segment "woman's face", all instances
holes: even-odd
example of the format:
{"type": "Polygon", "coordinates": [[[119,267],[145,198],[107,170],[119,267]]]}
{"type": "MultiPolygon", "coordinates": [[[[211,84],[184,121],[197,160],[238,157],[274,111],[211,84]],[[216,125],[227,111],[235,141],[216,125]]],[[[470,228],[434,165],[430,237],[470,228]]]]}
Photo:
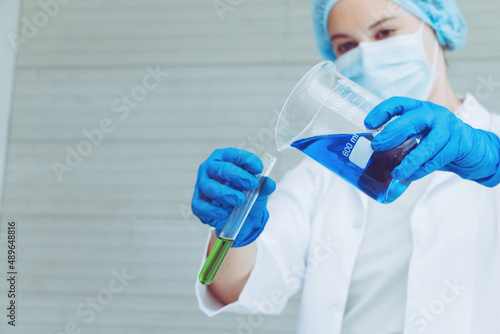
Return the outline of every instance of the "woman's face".
{"type": "MultiPolygon", "coordinates": [[[[338,57],[357,47],[360,42],[383,40],[384,39],[399,35],[414,33],[420,28],[421,21],[411,13],[403,9],[390,0],[341,0],[333,6],[328,18],[328,27],[330,38],[335,54],[338,57]]],[[[435,39],[433,30],[426,24],[423,31],[423,38],[429,64],[433,61],[435,39]]]]}

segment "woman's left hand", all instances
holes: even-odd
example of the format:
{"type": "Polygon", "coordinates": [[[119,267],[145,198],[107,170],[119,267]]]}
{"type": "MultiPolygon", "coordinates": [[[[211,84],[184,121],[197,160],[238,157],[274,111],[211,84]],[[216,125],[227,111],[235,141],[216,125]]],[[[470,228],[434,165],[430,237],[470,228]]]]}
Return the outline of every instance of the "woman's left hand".
{"type": "Polygon", "coordinates": [[[387,151],[403,143],[407,138],[420,134],[425,136],[421,143],[403,159],[400,165],[393,170],[392,175],[395,179],[417,180],[437,170],[451,171],[466,179],[473,180],[486,186],[492,187],[500,183],[500,140],[498,136],[491,132],[473,128],[458,118],[448,109],[430,102],[426,102],[402,97],[393,97],[376,106],[367,116],[365,120],[365,126],[371,130],[381,126],[394,116],[401,116],[389,123],[372,141],[372,148],[376,151],[387,151]]]}

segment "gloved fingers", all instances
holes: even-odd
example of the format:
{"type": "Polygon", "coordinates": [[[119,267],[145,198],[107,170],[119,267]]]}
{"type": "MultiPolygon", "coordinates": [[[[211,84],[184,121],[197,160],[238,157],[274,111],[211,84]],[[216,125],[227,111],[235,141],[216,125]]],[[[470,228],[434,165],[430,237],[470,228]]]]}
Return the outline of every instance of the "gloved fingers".
{"type": "Polygon", "coordinates": [[[224,149],[219,149],[214,152],[213,157],[217,160],[228,162],[230,162],[244,169],[253,174],[257,174],[261,173],[263,169],[263,165],[261,160],[254,154],[248,151],[238,149],[234,148],[228,148],[224,149]]]}
{"type": "Polygon", "coordinates": [[[221,183],[229,182],[229,184],[239,190],[252,190],[258,187],[259,183],[258,178],[247,171],[231,162],[219,161],[214,160],[209,162],[205,165],[205,170],[209,178],[215,179],[221,183]]]}
{"type": "Polygon", "coordinates": [[[382,102],[371,110],[370,112],[366,117],[364,121],[365,126],[369,129],[375,129],[383,125],[393,117],[397,115],[401,115],[407,112],[412,110],[421,108],[423,105],[422,101],[416,100],[410,98],[402,97],[393,97],[389,99],[382,102]]]}
{"type": "Polygon", "coordinates": [[[201,198],[196,191],[195,195],[194,195],[192,200],[191,207],[193,214],[197,216],[201,220],[204,222],[208,219],[221,219],[227,217],[229,213],[228,214],[227,208],[220,206],[216,203],[209,202],[201,198]]]}
{"type": "Polygon", "coordinates": [[[245,221],[244,224],[232,246],[233,247],[241,247],[249,244],[256,240],[260,235],[264,229],[269,217],[269,212],[265,209],[258,217],[254,218],[249,216],[245,221]]]}
{"type": "Polygon", "coordinates": [[[456,158],[457,152],[455,145],[446,145],[431,159],[427,162],[419,169],[412,175],[407,178],[408,181],[412,181],[417,180],[435,171],[440,170],[448,170],[447,167],[453,160],[455,156],[456,158]]]}
{"type": "Polygon", "coordinates": [[[445,152],[449,150],[445,147],[444,149],[435,155],[432,159],[425,163],[411,175],[405,179],[408,181],[412,182],[422,178],[438,170],[441,170],[444,166],[450,162],[449,159],[450,154],[447,152],[445,152]]]}
{"type": "MultiPolygon", "coordinates": [[[[433,169],[435,165],[439,165],[446,155],[437,155],[442,151],[449,141],[450,137],[450,133],[440,133],[437,131],[431,131],[416,148],[414,148],[392,172],[393,178],[401,180],[402,179],[406,179],[416,172],[420,168],[426,164],[428,164],[428,170],[433,169]],[[433,159],[437,159],[435,161],[431,162],[433,159]]],[[[444,149],[443,153],[446,154],[450,151],[444,149]]]]}
{"type": "Polygon", "coordinates": [[[261,217],[263,212],[266,208],[268,197],[261,197],[259,196],[255,201],[248,215],[248,217],[254,218],[259,217],[261,217]]]}
{"type": "Polygon", "coordinates": [[[419,109],[414,111],[410,111],[404,114],[387,125],[372,141],[371,146],[376,151],[386,151],[396,147],[412,136],[422,133],[430,129],[433,125],[433,114],[420,111],[419,109]]]}
{"type": "MultiPolygon", "coordinates": [[[[227,188],[239,197],[237,204],[233,204],[233,199],[224,198],[224,196],[215,196],[211,197],[205,196],[200,196],[198,190],[195,191],[195,195],[193,196],[192,207],[193,213],[201,219],[203,217],[213,219],[219,219],[227,217],[234,208],[234,206],[243,205],[246,199],[243,193],[226,186],[220,184],[213,180],[209,183],[215,183],[216,187],[221,186],[227,188]],[[242,198],[239,198],[241,194],[242,198]]],[[[268,195],[275,190],[275,183],[271,178],[266,178],[257,198],[249,214],[253,216],[259,216],[266,207],[268,195]]],[[[217,189],[213,191],[218,191],[217,189]]]]}
{"type": "Polygon", "coordinates": [[[422,178],[426,176],[439,169],[434,166],[438,165],[433,160],[423,165],[419,168],[412,174],[408,177],[404,179],[408,181],[412,182],[422,178]]]}
{"type": "Polygon", "coordinates": [[[215,180],[211,179],[207,179],[199,185],[199,190],[202,195],[209,201],[215,200],[220,203],[225,205],[236,206],[240,206],[245,202],[246,198],[242,192],[235,189],[225,184],[222,184],[215,180]]]}
{"type": "Polygon", "coordinates": [[[275,181],[268,177],[265,177],[263,184],[259,192],[259,197],[266,197],[273,193],[274,192],[276,188],[276,184],[275,181]]]}
{"type": "Polygon", "coordinates": [[[270,178],[266,177],[258,196],[250,212],[249,211],[249,216],[254,217],[260,217],[265,210],[267,205],[268,197],[276,188],[276,183],[270,178]]]}

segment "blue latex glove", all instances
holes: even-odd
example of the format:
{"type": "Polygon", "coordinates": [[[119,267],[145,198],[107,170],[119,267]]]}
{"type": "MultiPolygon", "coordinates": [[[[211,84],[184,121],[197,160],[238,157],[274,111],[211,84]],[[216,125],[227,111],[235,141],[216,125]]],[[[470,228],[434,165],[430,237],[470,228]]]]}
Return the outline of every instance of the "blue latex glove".
{"type": "MultiPolygon", "coordinates": [[[[192,211],[202,222],[215,228],[216,233],[218,237],[234,207],[244,205],[246,198],[242,191],[253,190],[259,186],[259,180],[255,175],[261,173],[263,169],[263,164],[257,156],[247,151],[231,148],[215,150],[212,154],[199,168],[192,204],[192,211]]],[[[254,241],[263,230],[269,217],[266,207],[268,196],[277,188],[275,183],[271,178],[266,178],[257,198],[234,242],[232,247],[239,247],[247,245],[254,241]]]]}
{"type": "Polygon", "coordinates": [[[372,148],[376,151],[385,151],[393,148],[402,143],[408,138],[418,134],[426,135],[420,144],[404,158],[400,165],[393,170],[392,175],[395,179],[417,180],[437,170],[451,171],[466,179],[473,180],[486,186],[493,187],[500,183],[500,140],[498,136],[491,132],[473,128],[462,121],[446,108],[435,104],[402,97],[393,97],[376,106],[365,118],[365,127],[372,129],[378,128],[395,115],[401,116],[389,123],[372,141],[372,148]]]}

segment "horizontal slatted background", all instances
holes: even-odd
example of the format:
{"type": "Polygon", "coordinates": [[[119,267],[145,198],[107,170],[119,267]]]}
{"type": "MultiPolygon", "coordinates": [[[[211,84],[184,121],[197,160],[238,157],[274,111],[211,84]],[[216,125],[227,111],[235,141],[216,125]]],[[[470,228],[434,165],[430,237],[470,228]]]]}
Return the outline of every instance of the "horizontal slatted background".
{"type": "MultiPolygon", "coordinates": [[[[309,0],[242,1],[220,19],[211,1],[132,0],[70,0],[32,37],[20,44],[3,205],[3,221],[17,218],[19,247],[19,333],[60,333],[71,320],[85,333],[236,333],[252,322],[251,333],[293,333],[296,323],[299,298],[294,298],[282,315],[263,319],[228,314],[209,319],[199,312],[193,289],[207,230],[188,212],[198,166],[216,147],[239,146],[258,152],[266,150],[275,152],[272,132],[276,114],[296,82],[308,68],[320,60],[312,39],[309,0]],[[51,166],[54,161],[64,163],[68,147],[75,149],[85,137],[81,131],[96,129],[104,118],[115,127],[79,164],[59,182],[51,166]],[[76,311],[79,305],[100,294],[114,276],[111,271],[123,269],[136,277],[90,320],[76,311]],[[142,85],[148,66],[169,74],[126,117],[113,111],[113,102],[142,85]]],[[[481,79],[490,76],[499,81],[500,23],[496,18],[500,4],[495,0],[462,1],[461,5],[471,27],[468,46],[458,53],[449,55],[450,75],[458,92],[480,90],[481,79]]],[[[295,152],[285,152],[273,174],[276,180],[299,159],[295,152]]],[[[30,20],[42,10],[37,0],[23,0],[22,16],[30,20]]],[[[500,104],[499,92],[493,92],[483,103],[493,109],[500,104]]]]}

